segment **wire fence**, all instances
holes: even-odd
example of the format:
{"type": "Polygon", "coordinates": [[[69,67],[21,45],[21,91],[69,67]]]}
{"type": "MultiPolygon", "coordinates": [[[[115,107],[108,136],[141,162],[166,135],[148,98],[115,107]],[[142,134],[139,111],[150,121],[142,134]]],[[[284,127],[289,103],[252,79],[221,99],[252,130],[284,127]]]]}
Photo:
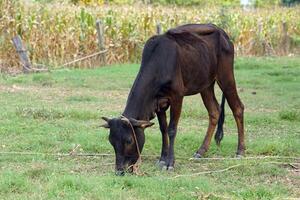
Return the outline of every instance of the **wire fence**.
{"type": "MultiPolygon", "coordinates": [[[[65,157],[102,157],[115,156],[115,154],[109,153],[78,153],[74,152],[74,148],[71,152],[67,153],[51,153],[35,152],[31,152],[25,151],[27,152],[9,151],[4,151],[0,152],[0,155],[10,155],[31,156],[44,156],[65,157]]],[[[185,160],[196,161],[212,161],[233,160],[262,160],[266,159],[287,160],[292,160],[299,161],[300,163],[300,157],[292,156],[255,156],[235,157],[216,157],[206,158],[206,157],[198,159],[194,158],[190,158],[181,156],[182,157],[176,157],[176,159],[185,160]]],[[[160,156],[158,155],[144,154],[146,155],[142,155],[142,157],[151,157],[155,158],[160,156]]]]}

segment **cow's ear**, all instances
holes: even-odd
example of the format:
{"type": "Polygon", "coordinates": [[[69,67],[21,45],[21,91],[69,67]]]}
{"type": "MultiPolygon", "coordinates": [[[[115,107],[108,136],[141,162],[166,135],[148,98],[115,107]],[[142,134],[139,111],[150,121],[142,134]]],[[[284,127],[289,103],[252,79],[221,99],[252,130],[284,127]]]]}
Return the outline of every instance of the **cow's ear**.
{"type": "Polygon", "coordinates": [[[152,127],[150,126],[154,125],[154,123],[149,121],[139,120],[135,120],[137,119],[130,118],[130,120],[131,124],[135,127],[139,127],[144,129],[148,127],[152,127]]]}
{"type": "Polygon", "coordinates": [[[100,125],[100,127],[109,128],[110,128],[110,127],[109,123],[111,119],[110,119],[106,117],[102,117],[102,119],[106,122],[102,125],[100,125]]]}

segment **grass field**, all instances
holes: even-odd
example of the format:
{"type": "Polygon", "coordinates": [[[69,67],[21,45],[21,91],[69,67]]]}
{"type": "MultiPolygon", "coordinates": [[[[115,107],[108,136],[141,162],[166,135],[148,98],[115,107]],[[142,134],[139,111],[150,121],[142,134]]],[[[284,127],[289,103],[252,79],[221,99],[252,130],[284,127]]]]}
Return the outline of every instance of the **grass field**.
{"type": "MultiPolygon", "coordinates": [[[[65,157],[46,155],[26,155],[0,154],[0,199],[7,199],[205,199],[283,199],[300,197],[300,182],[299,159],[286,159],[242,160],[193,161],[189,159],[202,142],[208,123],[207,114],[199,95],[185,98],[182,116],[180,121],[175,150],[177,158],[174,172],[159,171],[155,166],[157,157],[145,156],[140,170],[142,176],[128,175],[119,178],[114,175],[114,156],[96,157],[81,157],[71,156],[65,157]],[[199,172],[225,169],[232,166],[236,166],[224,172],[189,176],[175,177],[179,175],[189,175],[199,172]]],[[[99,128],[101,116],[116,117],[123,111],[128,93],[138,70],[138,65],[118,65],[87,70],[59,70],[41,74],[21,75],[14,77],[2,74],[0,80],[0,152],[23,152],[68,153],[78,145],[76,153],[114,153],[107,139],[108,134],[107,130],[99,128]]],[[[300,157],[300,58],[239,58],[235,64],[235,72],[240,96],[245,105],[245,120],[247,156],[279,156],[300,157]]],[[[237,143],[237,133],[234,120],[228,107],[226,105],[225,134],[220,150],[213,142],[206,157],[234,157],[237,143]]],[[[161,139],[156,118],[155,125],[146,131],[146,140],[143,155],[160,155],[161,139]]],[[[217,98],[221,99],[221,93],[217,88],[217,98]]]]}

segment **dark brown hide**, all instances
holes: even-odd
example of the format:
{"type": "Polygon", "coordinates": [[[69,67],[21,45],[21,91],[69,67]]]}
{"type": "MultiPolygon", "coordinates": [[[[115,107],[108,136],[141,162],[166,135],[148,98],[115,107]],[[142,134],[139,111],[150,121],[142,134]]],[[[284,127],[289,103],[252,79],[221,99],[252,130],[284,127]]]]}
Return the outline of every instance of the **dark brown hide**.
{"type": "MultiPolygon", "coordinates": [[[[200,158],[208,150],[214,130],[219,120],[218,130],[215,137],[218,144],[222,138],[223,134],[222,126],[224,121],[224,103],[226,98],[236,120],[238,131],[238,146],[237,155],[243,155],[245,149],[244,140],[243,117],[243,111],[244,107],[238,96],[233,71],[234,48],[227,35],[223,30],[211,24],[188,24],[170,30],[164,34],[150,38],[145,45],[143,52],[141,67],[129,94],[126,107],[123,113],[124,116],[137,120],[150,121],[156,112],[162,134],[162,149],[161,153],[160,164],[168,169],[173,169],[174,163],[174,141],[176,136],[178,123],[180,116],[183,98],[185,96],[197,94],[201,94],[202,99],[209,115],[209,124],[205,138],[201,146],[196,152],[195,157],[200,158]],[[214,94],[214,83],[217,82],[223,92],[223,98],[221,110],[214,94]],[[170,107],[170,120],[167,124],[166,111],[170,107]],[[219,118],[221,111],[223,115],[219,118]]],[[[116,146],[125,142],[121,139],[125,134],[127,138],[131,133],[128,127],[122,129],[110,126],[111,130],[110,135],[120,138],[114,146],[117,155],[124,150],[117,149],[116,146]]],[[[144,143],[144,134],[143,129],[137,127],[137,137],[141,150],[144,143]]],[[[129,156],[137,156],[133,149],[133,153],[129,156]]]]}

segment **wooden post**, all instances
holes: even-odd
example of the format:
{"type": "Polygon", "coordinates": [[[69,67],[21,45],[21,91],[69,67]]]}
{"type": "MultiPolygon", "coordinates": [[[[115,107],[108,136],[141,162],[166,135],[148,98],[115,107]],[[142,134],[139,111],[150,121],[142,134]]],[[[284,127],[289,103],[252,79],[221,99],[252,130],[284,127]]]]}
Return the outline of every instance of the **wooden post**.
{"type": "Polygon", "coordinates": [[[221,23],[220,24],[221,28],[225,30],[227,27],[227,23],[226,16],[225,12],[226,14],[225,8],[223,5],[220,10],[220,15],[221,23]]]}
{"type": "Polygon", "coordinates": [[[156,26],[156,31],[158,35],[162,34],[162,27],[159,21],[156,26]]]}
{"type": "Polygon", "coordinates": [[[259,45],[256,45],[256,48],[259,48],[256,50],[256,54],[261,55],[265,55],[265,44],[263,32],[263,22],[260,20],[259,19],[258,26],[258,39],[257,44],[259,45]]]}
{"type": "MultiPolygon", "coordinates": [[[[103,24],[101,20],[97,20],[96,22],[96,26],[98,41],[99,50],[101,51],[105,51],[105,43],[104,32],[104,28],[103,24]]],[[[106,64],[106,54],[104,53],[100,55],[101,63],[102,61],[105,66],[106,64]]]]}
{"type": "Polygon", "coordinates": [[[288,31],[288,27],[286,22],[283,22],[282,25],[282,39],[283,53],[286,55],[288,53],[289,47],[289,42],[288,31]]]}
{"type": "Polygon", "coordinates": [[[262,34],[263,24],[263,23],[260,19],[258,22],[258,34],[261,35],[262,34]]]}
{"type": "Polygon", "coordinates": [[[16,36],[12,39],[12,40],[18,54],[20,59],[23,66],[23,72],[25,73],[29,73],[31,70],[31,63],[29,57],[28,59],[27,51],[24,47],[22,43],[21,37],[18,35],[16,36]]]}

